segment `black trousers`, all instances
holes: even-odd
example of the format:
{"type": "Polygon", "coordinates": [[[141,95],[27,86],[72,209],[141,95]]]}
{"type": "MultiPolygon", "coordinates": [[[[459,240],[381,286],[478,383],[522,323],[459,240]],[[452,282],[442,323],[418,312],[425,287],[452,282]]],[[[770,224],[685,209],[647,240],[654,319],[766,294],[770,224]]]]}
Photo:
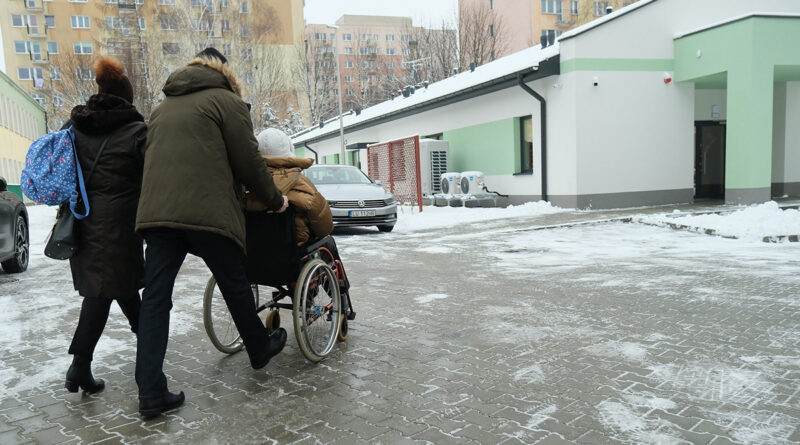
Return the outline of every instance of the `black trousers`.
{"type": "Polygon", "coordinates": [[[263,357],[267,352],[268,334],[257,314],[252,291],[246,276],[243,252],[239,246],[229,238],[208,232],[161,228],[145,231],[144,236],[146,241],[145,266],[145,287],[142,296],[137,348],[136,377],[140,398],[157,397],[168,390],[166,378],[162,370],[168,339],[170,311],[172,307],[172,295],[175,278],[188,252],[202,258],[214,276],[226,302],[227,306],[251,359],[263,357]]]}
{"type": "MultiPolygon", "coordinates": [[[[70,354],[83,357],[92,360],[94,351],[108,319],[112,299],[100,298],[84,298],[83,300],[78,324],[68,351],[70,354]]],[[[132,332],[137,333],[138,327],[141,301],[137,292],[135,297],[120,300],[116,300],[130,325],[132,332]]]]}

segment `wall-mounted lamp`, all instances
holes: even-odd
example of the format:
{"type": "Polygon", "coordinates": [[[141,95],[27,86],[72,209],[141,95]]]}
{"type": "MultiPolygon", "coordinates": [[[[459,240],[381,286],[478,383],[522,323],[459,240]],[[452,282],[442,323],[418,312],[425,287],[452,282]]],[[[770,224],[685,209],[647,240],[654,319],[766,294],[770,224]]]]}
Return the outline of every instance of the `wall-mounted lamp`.
{"type": "Polygon", "coordinates": [[[595,86],[595,87],[599,85],[599,79],[596,75],[592,80],[593,80],[593,86],[595,86]]]}

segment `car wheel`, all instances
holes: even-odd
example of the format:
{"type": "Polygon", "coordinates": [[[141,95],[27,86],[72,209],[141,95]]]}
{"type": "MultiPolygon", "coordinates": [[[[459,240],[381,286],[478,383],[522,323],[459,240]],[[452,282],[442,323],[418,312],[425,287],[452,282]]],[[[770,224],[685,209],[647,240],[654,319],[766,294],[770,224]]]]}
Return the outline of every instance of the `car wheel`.
{"type": "Polygon", "coordinates": [[[22,215],[18,215],[15,226],[15,238],[14,236],[15,252],[14,257],[6,261],[2,262],[2,267],[5,272],[10,273],[19,273],[24,271],[27,269],[29,257],[29,247],[28,226],[26,220],[22,215]]]}
{"type": "Polygon", "coordinates": [[[393,230],[394,226],[395,225],[380,225],[376,227],[378,228],[380,232],[390,232],[393,230]]]}

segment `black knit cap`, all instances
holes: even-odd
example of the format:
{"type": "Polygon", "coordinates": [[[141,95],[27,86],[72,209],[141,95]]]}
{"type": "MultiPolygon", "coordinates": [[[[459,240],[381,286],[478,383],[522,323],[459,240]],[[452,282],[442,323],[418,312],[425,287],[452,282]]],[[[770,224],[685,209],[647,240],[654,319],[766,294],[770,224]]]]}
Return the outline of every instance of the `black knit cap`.
{"type": "Polygon", "coordinates": [[[219,60],[224,64],[228,63],[227,62],[227,58],[216,49],[212,47],[208,47],[196,54],[196,57],[205,58],[215,58],[219,60]]]}

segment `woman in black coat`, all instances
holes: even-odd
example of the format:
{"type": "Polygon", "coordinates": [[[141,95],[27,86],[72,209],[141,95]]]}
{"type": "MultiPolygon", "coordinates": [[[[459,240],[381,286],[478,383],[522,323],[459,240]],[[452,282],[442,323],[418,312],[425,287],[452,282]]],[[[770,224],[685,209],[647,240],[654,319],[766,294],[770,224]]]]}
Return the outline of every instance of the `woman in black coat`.
{"type": "Polygon", "coordinates": [[[73,361],[67,372],[65,387],[69,392],[77,392],[79,387],[89,394],[104,389],[104,380],[93,378],[90,367],[95,347],[105,326],[112,301],[116,300],[128,320],[133,332],[137,333],[140,303],[139,289],[143,287],[143,258],[142,239],[133,231],[140,192],[147,129],[142,116],[133,105],[133,89],[119,62],[105,56],[94,64],[98,93],[90,97],[85,105],[75,106],[67,125],[72,125],[75,135],[75,145],[83,175],[87,176],[104,141],[108,140],[93,174],[85,185],[90,206],[90,216],[78,222],[80,245],[78,252],[70,261],[74,287],[83,298],[79,322],[68,352],[73,355],[73,361]]]}

